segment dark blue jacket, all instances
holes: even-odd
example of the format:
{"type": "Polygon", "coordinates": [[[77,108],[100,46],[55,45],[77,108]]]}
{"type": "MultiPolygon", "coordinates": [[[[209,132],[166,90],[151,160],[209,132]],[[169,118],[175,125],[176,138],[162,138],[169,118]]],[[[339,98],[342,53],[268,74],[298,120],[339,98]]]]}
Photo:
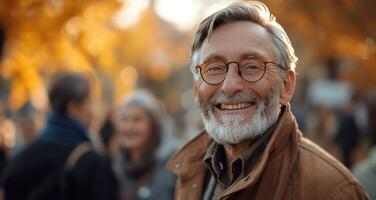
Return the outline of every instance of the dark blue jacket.
{"type": "Polygon", "coordinates": [[[10,163],[5,170],[2,183],[5,193],[5,199],[14,200],[36,200],[49,199],[53,200],[72,199],[91,199],[95,200],[106,199],[115,199],[116,191],[116,182],[113,176],[109,160],[102,157],[93,151],[88,152],[82,156],[70,171],[65,167],[67,158],[73,149],[78,145],[85,142],[89,142],[88,131],[80,122],[61,114],[53,113],[49,117],[45,127],[40,136],[36,141],[17,155],[10,163]]]}

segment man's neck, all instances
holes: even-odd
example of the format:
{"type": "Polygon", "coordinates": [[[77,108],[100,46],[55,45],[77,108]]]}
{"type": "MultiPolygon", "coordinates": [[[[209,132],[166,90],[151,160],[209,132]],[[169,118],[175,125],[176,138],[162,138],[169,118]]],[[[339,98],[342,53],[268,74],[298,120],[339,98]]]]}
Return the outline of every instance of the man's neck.
{"type": "Polygon", "coordinates": [[[227,162],[230,163],[240,156],[249,146],[256,142],[261,137],[257,137],[255,138],[249,139],[236,144],[224,144],[223,146],[225,150],[226,158],[227,162]]]}
{"type": "Polygon", "coordinates": [[[245,150],[249,145],[249,141],[245,141],[237,144],[224,144],[223,147],[224,147],[226,156],[227,164],[231,163],[234,160],[239,157],[241,153],[245,151],[245,150]]]}
{"type": "Polygon", "coordinates": [[[231,180],[233,179],[232,168],[231,163],[236,159],[249,147],[250,142],[251,141],[247,140],[237,144],[224,144],[223,146],[225,151],[227,170],[227,177],[231,180]]]}

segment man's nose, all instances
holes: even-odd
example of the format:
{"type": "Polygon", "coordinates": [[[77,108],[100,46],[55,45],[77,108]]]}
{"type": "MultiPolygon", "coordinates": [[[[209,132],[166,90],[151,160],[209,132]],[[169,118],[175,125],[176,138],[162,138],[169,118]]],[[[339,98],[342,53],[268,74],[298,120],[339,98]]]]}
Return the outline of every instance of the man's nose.
{"type": "Polygon", "coordinates": [[[229,65],[228,71],[224,81],[223,81],[221,89],[228,95],[230,96],[234,94],[239,91],[240,91],[244,89],[244,82],[238,71],[238,68],[235,63],[233,63],[229,65]]]}

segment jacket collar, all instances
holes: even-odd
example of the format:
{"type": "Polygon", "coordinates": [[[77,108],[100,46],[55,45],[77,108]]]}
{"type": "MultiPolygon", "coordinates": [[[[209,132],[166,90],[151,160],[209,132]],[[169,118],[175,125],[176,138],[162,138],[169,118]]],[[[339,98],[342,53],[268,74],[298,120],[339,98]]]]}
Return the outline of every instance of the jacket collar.
{"type": "Polygon", "coordinates": [[[50,142],[64,145],[69,146],[74,146],[82,142],[89,142],[88,132],[88,128],[78,121],[66,115],[58,113],[51,113],[48,118],[46,125],[43,130],[41,135],[38,140],[50,142]]]}
{"type": "MultiPolygon", "coordinates": [[[[292,146],[296,148],[296,141],[298,134],[296,134],[297,130],[297,125],[289,104],[288,104],[282,108],[282,115],[277,125],[260,158],[256,163],[254,168],[251,171],[244,179],[239,181],[227,190],[224,195],[230,194],[239,191],[256,183],[266,166],[267,161],[275,157],[286,148],[288,144],[292,142],[292,146]]],[[[181,184],[199,175],[203,176],[207,171],[206,165],[202,161],[208,148],[213,141],[205,131],[182,147],[169,161],[167,164],[167,168],[175,173],[180,178],[181,184]]],[[[292,163],[291,163],[285,166],[286,170],[291,170],[292,163]]],[[[296,158],[296,156],[290,159],[293,162],[296,158]]]]}

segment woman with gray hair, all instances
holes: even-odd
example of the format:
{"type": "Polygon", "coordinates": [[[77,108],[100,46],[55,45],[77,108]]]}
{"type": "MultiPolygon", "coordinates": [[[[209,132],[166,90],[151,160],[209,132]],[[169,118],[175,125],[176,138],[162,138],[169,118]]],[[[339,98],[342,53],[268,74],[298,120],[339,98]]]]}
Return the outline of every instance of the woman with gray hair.
{"type": "Polygon", "coordinates": [[[135,200],[138,199],[164,199],[166,200],[173,199],[175,179],[175,176],[164,168],[166,162],[171,154],[178,148],[178,144],[166,127],[166,116],[159,101],[149,92],[145,90],[137,90],[126,98],[123,104],[118,110],[115,124],[117,133],[115,139],[116,145],[115,152],[113,156],[113,168],[119,183],[119,199],[135,200]]]}

